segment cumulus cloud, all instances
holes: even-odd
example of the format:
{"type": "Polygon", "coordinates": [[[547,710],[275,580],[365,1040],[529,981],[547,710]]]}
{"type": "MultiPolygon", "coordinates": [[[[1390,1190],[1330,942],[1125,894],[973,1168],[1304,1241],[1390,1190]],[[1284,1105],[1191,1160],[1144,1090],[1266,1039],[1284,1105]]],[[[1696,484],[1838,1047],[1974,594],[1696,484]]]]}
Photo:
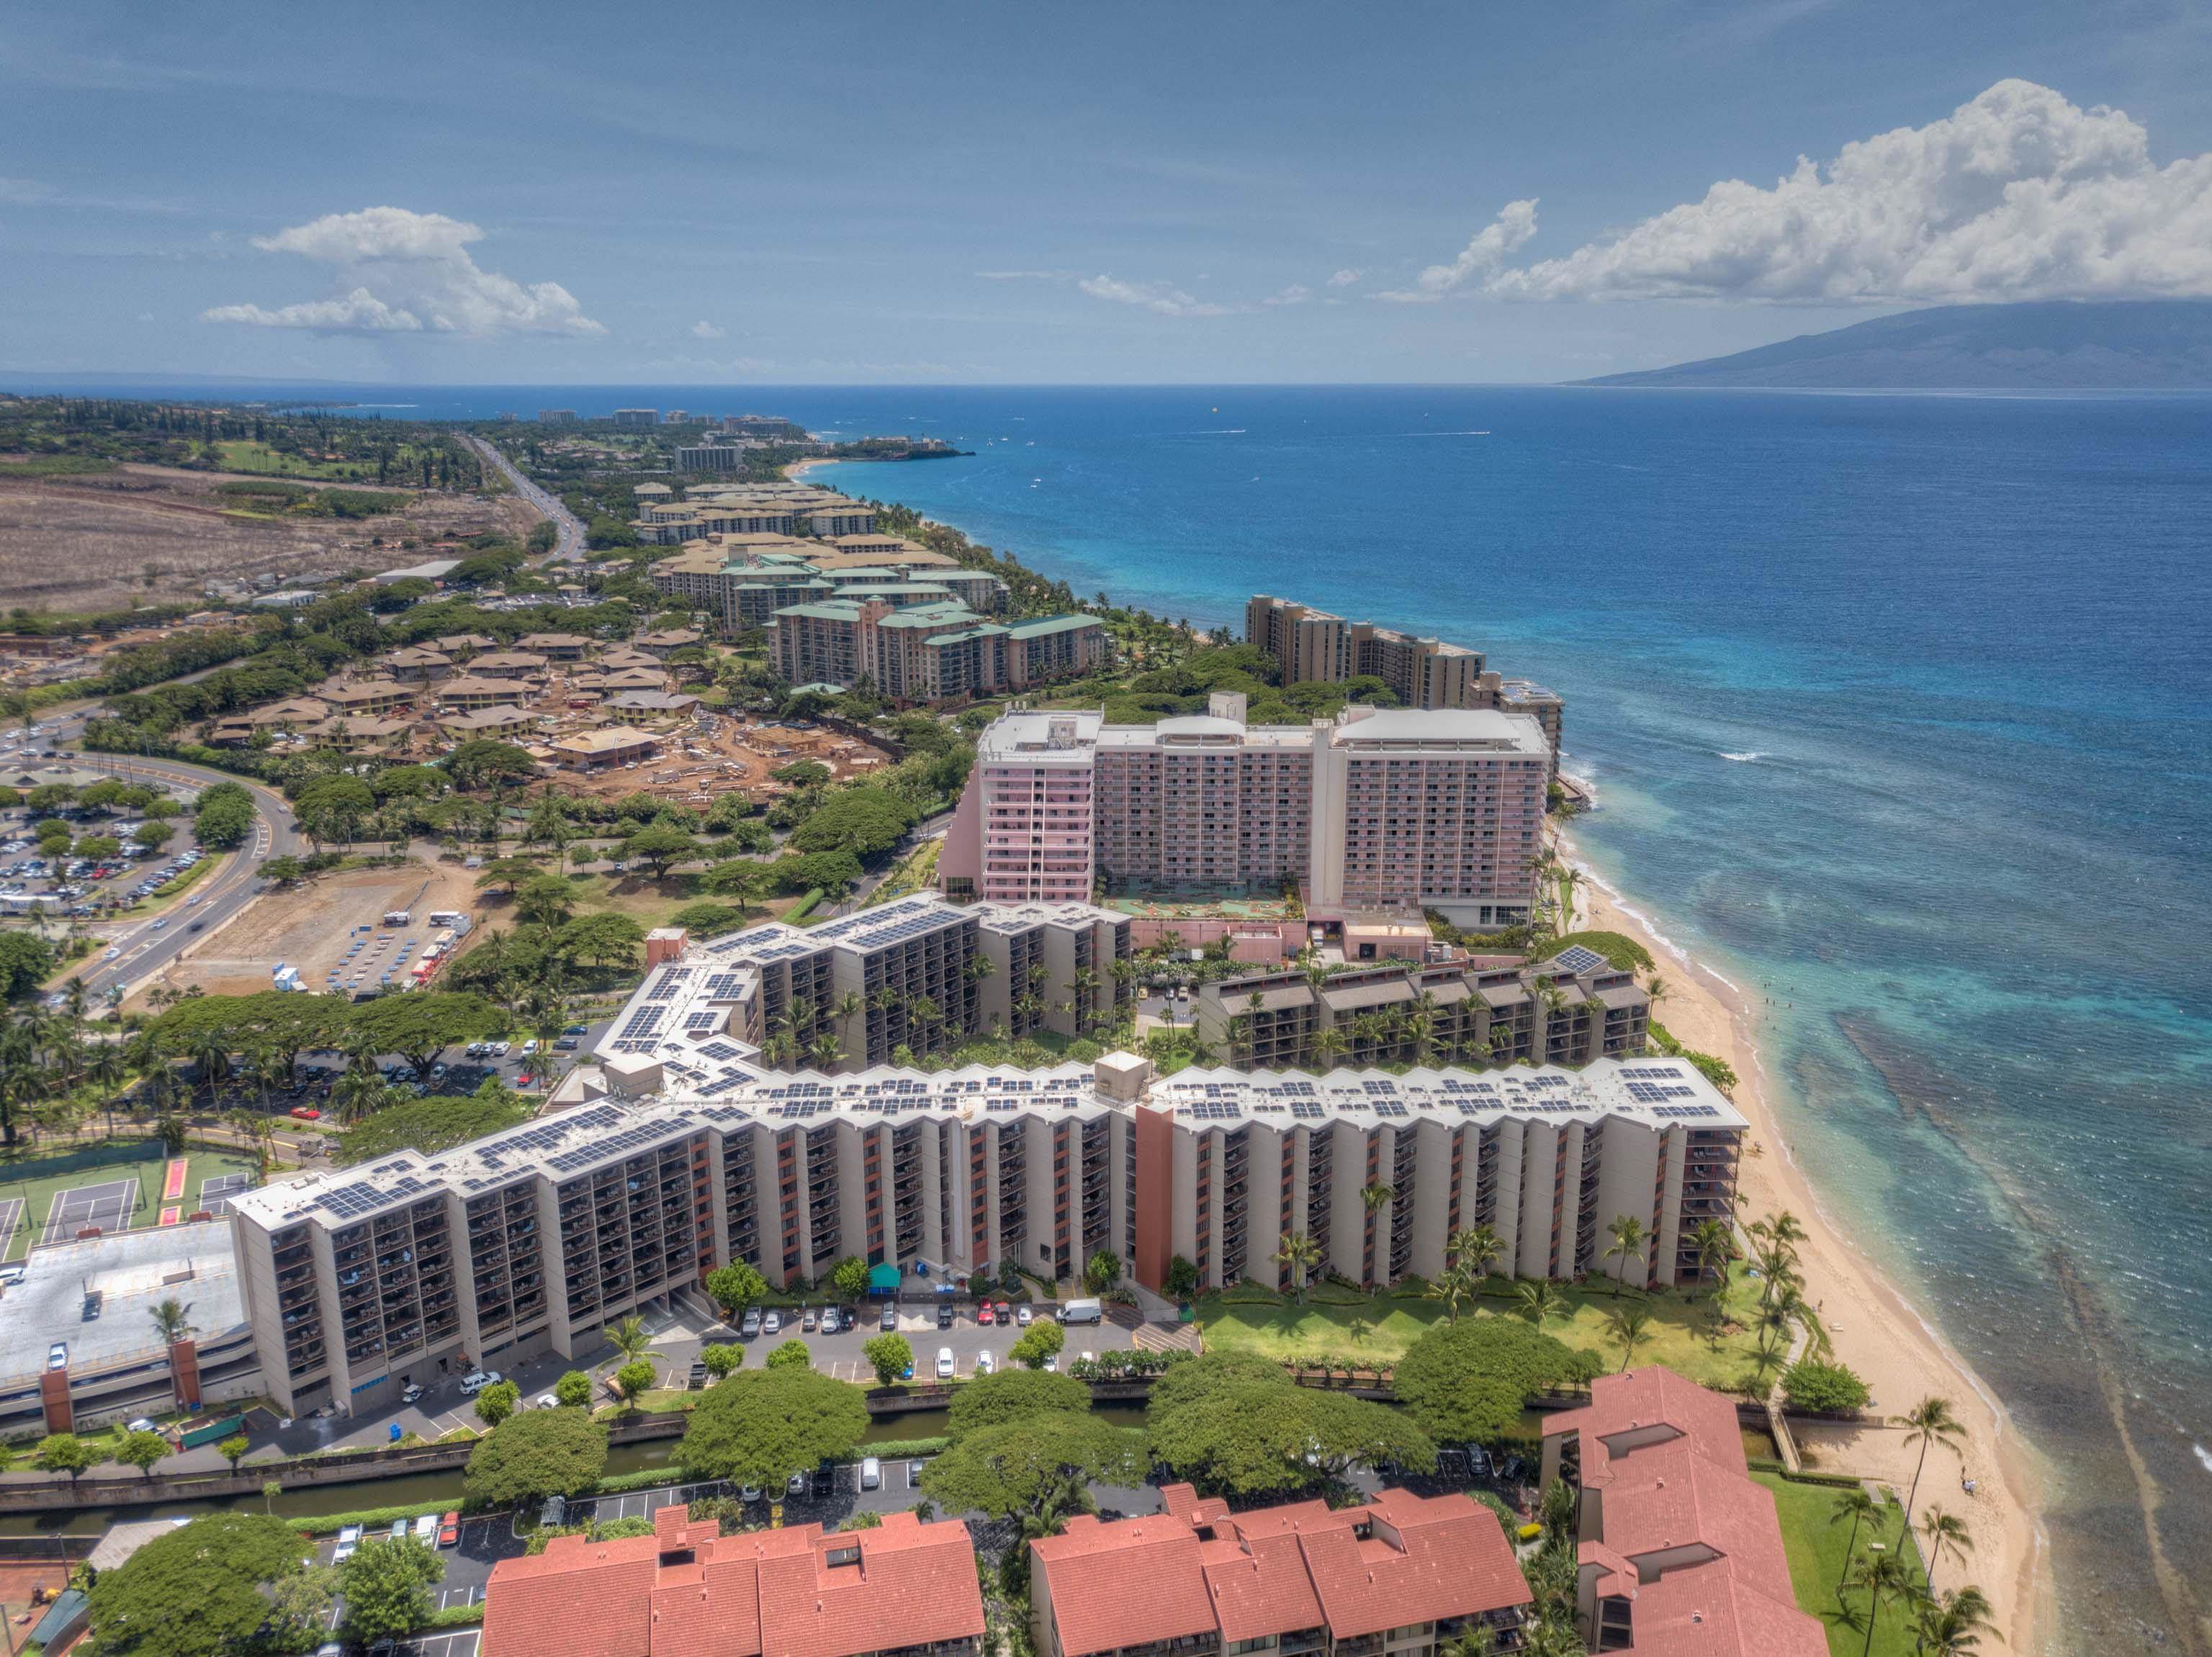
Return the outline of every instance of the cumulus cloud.
{"type": "Polygon", "coordinates": [[[1227,307],[1204,301],[1165,283],[1154,282],[1129,282],[1103,274],[1082,279],[1076,284],[1082,292],[1095,298],[1134,306],[1171,317],[1211,317],[1226,314],[1227,307]]]}
{"type": "Polygon", "coordinates": [[[253,241],[264,252],[289,253],[331,268],[337,295],[270,309],[250,303],[216,307],[203,314],[208,320],[337,333],[439,332],[480,338],[514,332],[582,336],[605,332],[561,283],[548,282],[526,285],[477,265],[468,248],[485,235],[477,226],[437,214],[422,214],[392,207],[376,207],[353,213],[329,215],[253,241]]]}
{"type": "Polygon", "coordinates": [[[696,322],[690,331],[694,337],[702,340],[717,340],[725,337],[726,330],[707,320],[702,320],[696,322]]]}
{"type": "Polygon", "coordinates": [[[1536,234],[1536,199],[1529,198],[1509,203],[1492,222],[1476,234],[1450,264],[1431,265],[1422,271],[1413,289],[1378,292],[1376,298],[1397,303],[1433,303],[1469,282],[1492,277],[1498,272],[1505,259],[1536,234]]]}
{"type": "Polygon", "coordinates": [[[1351,286],[1358,283],[1364,273],[1362,270],[1354,268],[1344,268],[1339,270],[1328,278],[1327,285],[1332,288],[1340,288],[1351,286]]]}
{"type": "MultiPolygon", "coordinates": [[[[1705,195],[1558,259],[1484,273],[1481,291],[1506,298],[1740,298],[1762,302],[1871,304],[2212,296],[2212,154],[2154,164],[2146,130],[2119,110],[2079,107],[2051,88],[2015,78],[1999,82],[1942,119],[1850,143],[1823,167],[1805,157],[1770,191],[1735,180],[1714,184],[1705,195]]],[[[1421,284],[1449,290],[1478,273],[1462,260],[1424,272],[1421,284]]]]}
{"type": "Polygon", "coordinates": [[[1304,303],[1313,298],[1313,290],[1308,286],[1295,283],[1288,285],[1260,302],[1266,306],[1286,306],[1304,303]]]}

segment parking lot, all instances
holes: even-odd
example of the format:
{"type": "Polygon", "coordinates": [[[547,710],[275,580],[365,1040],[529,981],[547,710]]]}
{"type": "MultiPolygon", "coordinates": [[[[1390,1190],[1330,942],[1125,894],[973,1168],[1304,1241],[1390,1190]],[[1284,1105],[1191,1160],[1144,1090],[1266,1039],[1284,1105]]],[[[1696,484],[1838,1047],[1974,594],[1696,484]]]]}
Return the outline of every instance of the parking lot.
{"type": "MultiPolygon", "coordinates": [[[[873,1385],[876,1375],[863,1350],[866,1342],[881,1333],[879,1305],[861,1307],[858,1325],[829,1335],[805,1328],[806,1308],[774,1310],[780,1327],[770,1333],[764,1313],[761,1332],[749,1336],[727,1325],[679,1318],[655,1339],[654,1352],[675,1385],[680,1385],[702,1346],[731,1341],[745,1349],[745,1367],[756,1367],[776,1347],[795,1338],[805,1344],[815,1368],[839,1379],[873,1385]]],[[[951,1349],[956,1378],[972,1378],[986,1352],[997,1368],[1006,1368],[1006,1353],[1025,1331],[1019,1323],[981,1322],[976,1303],[963,1301],[954,1310],[950,1327],[940,1327],[939,1306],[909,1301],[898,1307],[896,1331],[907,1338],[915,1355],[915,1381],[933,1381],[939,1349],[951,1349]]],[[[1067,1326],[1060,1361],[1132,1346],[1131,1331],[1109,1321],[1067,1326]]],[[[1049,1304],[1031,1306],[1032,1319],[1049,1319],[1054,1314],[1049,1304]]]]}

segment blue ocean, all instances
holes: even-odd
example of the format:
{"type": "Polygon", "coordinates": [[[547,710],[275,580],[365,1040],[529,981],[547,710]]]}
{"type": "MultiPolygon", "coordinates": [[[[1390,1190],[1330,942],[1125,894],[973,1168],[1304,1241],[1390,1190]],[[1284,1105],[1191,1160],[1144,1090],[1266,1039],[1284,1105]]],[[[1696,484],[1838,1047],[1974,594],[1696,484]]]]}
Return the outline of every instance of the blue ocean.
{"type": "Polygon", "coordinates": [[[1605,880],[1688,950],[1773,1007],[1761,1044],[1786,1130],[1833,1212],[1976,1365],[2053,1470],[2051,1527],[2067,1637],[2082,1651],[2144,1650],[2172,1621],[2148,1559],[2162,1556],[2180,1593],[2212,1593],[2212,397],[1790,394],[1533,388],[764,389],[656,387],[348,393],[416,417],[638,403],[787,414],[822,430],[928,432],[977,452],[965,460],[838,467],[837,487],[914,506],[1073,584],[1170,617],[1240,627],[1244,598],[1262,590],[1466,643],[1565,697],[1568,768],[1595,783],[1600,805],[1576,832],[1605,880]]]}

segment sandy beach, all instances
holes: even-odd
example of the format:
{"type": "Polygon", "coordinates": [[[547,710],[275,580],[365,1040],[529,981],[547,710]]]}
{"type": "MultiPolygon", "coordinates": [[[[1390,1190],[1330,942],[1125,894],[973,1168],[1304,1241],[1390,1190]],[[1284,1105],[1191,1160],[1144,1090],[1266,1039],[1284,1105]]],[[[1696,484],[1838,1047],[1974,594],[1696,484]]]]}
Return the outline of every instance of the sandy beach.
{"type": "MultiPolygon", "coordinates": [[[[1787,1209],[1809,1233],[1800,1248],[1804,1294],[1830,1331],[1838,1358],[1866,1380],[1874,1394],[1869,1411],[1893,1420],[1928,1395],[1947,1398],[1966,1429],[1958,1451],[1939,1446],[1928,1455],[1915,1518],[1936,1503],[1967,1521],[1974,1547],[1966,1566],[1949,1565],[1937,1576],[1939,1587],[1972,1581],[1988,1596],[2007,1650],[2029,1657],[2040,1654],[2039,1630],[2050,1629],[2048,1544],[2039,1518],[2040,1475],[2032,1452],[1989,1388],[1847,1237],[1822,1204],[1778,1129],[1754,1040],[1755,1015],[1745,992],[1692,959],[1602,886],[1563,832],[1559,855],[1587,876],[1577,891],[1578,926],[1626,933],[1650,950],[1668,989],[1656,1016],[1685,1046],[1727,1058],[1741,1079],[1734,1099],[1753,1124],[1741,1177],[1746,1221],[1787,1209]]],[[[1917,1447],[1904,1444],[1904,1429],[1887,1426],[1813,1429],[1798,1439],[1821,1471],[1860,1473],[1893,1485],[1901,1500],[1912,1481],[1917,1447]]]]}

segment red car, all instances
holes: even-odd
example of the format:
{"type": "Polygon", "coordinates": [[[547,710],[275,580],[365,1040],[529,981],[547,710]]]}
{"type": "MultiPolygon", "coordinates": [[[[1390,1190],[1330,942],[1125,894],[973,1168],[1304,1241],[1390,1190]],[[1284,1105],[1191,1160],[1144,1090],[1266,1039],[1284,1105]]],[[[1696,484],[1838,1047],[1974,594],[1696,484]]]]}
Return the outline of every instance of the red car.
{"type": "Polygon", "coordinates": [[[318,1121],[322,1112],[315,1107],[303,1106],[293,1108],[289,1112],[290,1117],[304,1121],[318,1121]]]}
{"type": "Polygon", "coordinates": [[[519,1089],[529,1089],[534,1086],[534,1076],[529,1073],[524,1073],[517,1076],[516,1086],[519,1089]]]}
{"type": "Polygon", "coordinates": [[[982,1325],[989,1325],[994,1324],[994,1315],[992,1305],[988,1301],[983,1301],[979,1304],[977,1313],[977,1322],[982,1325]]]}
{"type": "Polygon", "coordinates": [[[442,1518],[437,1535],[437,1545],[441,1548],[456,1546],[458,1540],[459,1515],[458,1511],[448,1511],[442,1518]]]}

